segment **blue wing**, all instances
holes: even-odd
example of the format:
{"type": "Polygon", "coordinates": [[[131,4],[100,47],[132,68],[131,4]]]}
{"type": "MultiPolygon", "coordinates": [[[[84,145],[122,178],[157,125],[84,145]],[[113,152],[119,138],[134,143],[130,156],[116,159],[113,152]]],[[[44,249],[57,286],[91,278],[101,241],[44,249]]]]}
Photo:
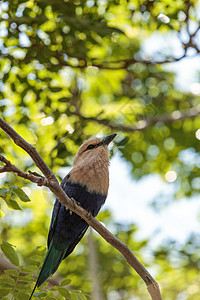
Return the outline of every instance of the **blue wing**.
{"type": "MultiPolygon", "coordinates": [[[[74,248],[81,239],[85,233],[88,227],[87,223],[77,215],[75,213],[71,213],[56,199],[54,206],[50,228],[48,238],[48,251],[43,264],[35,286],[32,292],[30,299],[31,299],[36,287],[41,285],[50,275],[54,274],[63,259],[67,257],[73,250],[74,248]]],[[[106,195],[102,195],[97,193],[91,193],[87,191],[86,187],[70,182],[68,175],[62,182],[61,185],[66,194],[71,198],[73,198],[79,202],[83,208],[89,211],[95,216],[97,215],[101,207],[104,203],[106,199],[106,195]]]]}
{"type": "MultiPolygon", "coordinates": [[[[74,213],[70,214],[69,210],[68,210],[56,199],[54,206],[50,228],[49,232],[48,241],[48,248],[53,238],[54,245],[57,249],[62,250],[68,248],[65,257],[69,255],[73,250],[76,245],[80,240],[88,228],[88,224],[82,219],[74,213]]],[[[80,203],[83,208],[91,212],[93,216],[97,215],[101,207],[105,202],[107,196],[97,193],[91,193],[87,191],[86,187],[73,183],[66,177],[62,182],[61,185],[68,197],[73,198],[80,203]]]]}

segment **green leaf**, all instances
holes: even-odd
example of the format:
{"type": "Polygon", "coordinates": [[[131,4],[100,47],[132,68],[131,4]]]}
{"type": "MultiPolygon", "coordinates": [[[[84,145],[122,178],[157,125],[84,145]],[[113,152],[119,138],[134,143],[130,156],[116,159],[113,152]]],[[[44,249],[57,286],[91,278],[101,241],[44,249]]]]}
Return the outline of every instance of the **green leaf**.
{"type": "Polygon", "coordinates": [[[1,278],[0,281],[1,287],[2,289],[4,285],[8,285],[13,286],[15,285],[15,280],[12,278],[1,278]]]}
{"type": "Polygon", "coordinates": [[[21,208],[15,200],[9,199],[6,198],[5,200],[9,208],[16,210],[23,210],[21,208]]]}
{"type": "Polygon", "coordinates": [[[78,300],[78,295],[75,293],[71,293],[70,291],[71,300],[78,300]]]}
{"type": "Polygon", "coordinates": [[[48,286],[48,284],[50,283],[46,282],[42,284],[41,287],[43,289],[48,286]]]}
{"type": "Polygon", "coordinates": [[[30,288],[28,288],[22,285],[18,285],[14,288],[17,290],[22,291],[26,291],[30,288]]]}
{"type": "Polygon", "coordinates": [[[64,279],[61,283],[60,285],[63,286],[69,285],[71,282],[71,280],[69,279],[64,279]]]}
{"type": "Polygon", "coordinates": [[[32,281],[33,277],[33,274],[28,274],[30,275],[20,276],[18,279],[18,281],[23,282],[27,282],[32,281]]]}
{"type": "Polygon", "coordinates": [[[19,259],[17,254],[15,250],[11,244],[5,241],[3,241],[1,245],[0,244],[1,249],[4,254],[8,259],[11,263],[17,266],[19,265],[19,259]]]}
{"type": "Polygon", "coordinates": [[[48,300],[55,300],[55,297],[50,295],[48,295],[48,300]]]}
{"type": "MultiPolygon", "coordinates": [[[[65,300],[66,298],[62,296],[62,295],[58,293],[57,296],[57,300],[65,300]]],[[[71,298],[70,297],[70,299],[71,299],[71,298]]]]}
{"type": "Polygon", "coordinates": [[[39,292],[34,294],[35,297],[39,297],[46,296],[46,293],[44,292],[39,292]]]}
{"type": "Polygon", "coordinates": [[[49,289],[52,291],[57,291],[58,290],[58,286],[55,286],[49,289]]]}
{"type": "Polygon", "coordinates": [[[4,273],[14,276],[18,276],[19,272],[16,270],[5,270],[4,273]]]}
{"type": "Polygon", "coordinates": [[[32,261],[41,262],[42,257],[38,255],[34,255],[30,258],[32,261]]]}
{"type": "Polygon", "coordinates": [[[60,287],[58,287],[58,291],[61,295],[65,297],[69,297],[70,293],[69,292],[66,288],[60,287]]]}
{"type": "Polygon", "coordinates": [[[13,193],[17,195],[22,202],[28,202],[32,201],[30,199],[22,189],[18,187],[14,186],[12,186],[11,189],[13,193]]]}
{"type": "Polygon", "coordinates": [[[82,300],[87,300],[87,298],[82,292],[80,293],[79,294],[79,298],[82,300]]]}
{"type": "Polygon", "coordinates": [[[36,266],[31,266],[27,268],[22,267],[21,270],[21,272],[26,273],[32,273],[36,271],[38,267],[36,266]]]}
{"type": "Polygon", "coordinates": [[[15,295],[16,299],[21,300],[21,299],[26,300],[28,300],[30,296],[28,293],[26,295],[24,292],[20,292],[15,295]]]}
{"type": "Polygon", "coordinates": [[[0,298],[2,298],[6,296],[10,293],[10,289],[0,289],[0,298]]]}
{"type": "Polygon", "coordinates": [[[22,210],[21,208],[15,200],[11,199],[11,194],[12,190],[6,189],[0,189],[0,197],[2,197],[6,203],[9,208],[16,210],[22,210]]]}
{"type": "Polygon", "coordinates": [[[7,193],[9,193],[9,189],[4,189],[0,188],[0,197],[6,197],[7,193]]]}

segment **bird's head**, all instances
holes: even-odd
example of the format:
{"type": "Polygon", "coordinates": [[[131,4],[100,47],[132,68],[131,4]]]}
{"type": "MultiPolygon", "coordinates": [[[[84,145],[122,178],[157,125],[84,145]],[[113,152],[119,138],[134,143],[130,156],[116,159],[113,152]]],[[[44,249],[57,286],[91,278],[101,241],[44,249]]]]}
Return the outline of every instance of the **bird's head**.
{"type": "Polygon", "coordinates": [[[108,165],[109,161],[109,156],[108,147],[109,143],[113,140],[116,135],[117,134],[112,134],[103,138],[92,138],[86,141],[82,144],[78,150],[73,162],[73,167],[79,166],[85,163],[90,164],[92,164],[103,161],[102,162],[108,165]]]}

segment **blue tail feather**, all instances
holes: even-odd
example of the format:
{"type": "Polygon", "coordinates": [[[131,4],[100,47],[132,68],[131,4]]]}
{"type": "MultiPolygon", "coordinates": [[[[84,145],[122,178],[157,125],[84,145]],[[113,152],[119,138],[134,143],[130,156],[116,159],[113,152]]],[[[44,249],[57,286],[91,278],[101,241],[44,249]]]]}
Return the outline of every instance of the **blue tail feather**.
{"type": "Polygon", "coordinates": [[[34,288],[30,297],[29,300],[31,300],[32,297],[34,293],[35,289],[44,283],[48,277],[55,273],[64,257],[68,248],[67,246],[64,250],[57,250],[53,244],[53,242],[51,242],[51,243],[44,261],[39,275],[34,288]]]}

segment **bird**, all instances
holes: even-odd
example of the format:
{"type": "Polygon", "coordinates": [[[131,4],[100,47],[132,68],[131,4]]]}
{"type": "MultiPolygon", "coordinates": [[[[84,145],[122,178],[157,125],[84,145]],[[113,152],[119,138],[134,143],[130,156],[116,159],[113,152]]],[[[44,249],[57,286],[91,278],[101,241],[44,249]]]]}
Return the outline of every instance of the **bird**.
{"type": "MultiPolygon", "coordinates": [[[[80,205],[95,217],[106,200],[109,186],[109,153],[108,146],[117,134],[115,133],[102,138],[93,137],[83,143],[78,150],[73,161],[73,166],[70,172],[64,178],[61,183],[62,188],[69,198],[76,200],[80,205]]],[[[57,198],[54,204],[47,242],[48,250],[35,285],[30,297],[29,300],[31,300],[36,288],[43,284],[46,280],[49,277],[55,273],[63,259],[69,256],[82,238],[87,230],[89,226],[80,216],[72,212],[59,202],[57,198]]]]}

